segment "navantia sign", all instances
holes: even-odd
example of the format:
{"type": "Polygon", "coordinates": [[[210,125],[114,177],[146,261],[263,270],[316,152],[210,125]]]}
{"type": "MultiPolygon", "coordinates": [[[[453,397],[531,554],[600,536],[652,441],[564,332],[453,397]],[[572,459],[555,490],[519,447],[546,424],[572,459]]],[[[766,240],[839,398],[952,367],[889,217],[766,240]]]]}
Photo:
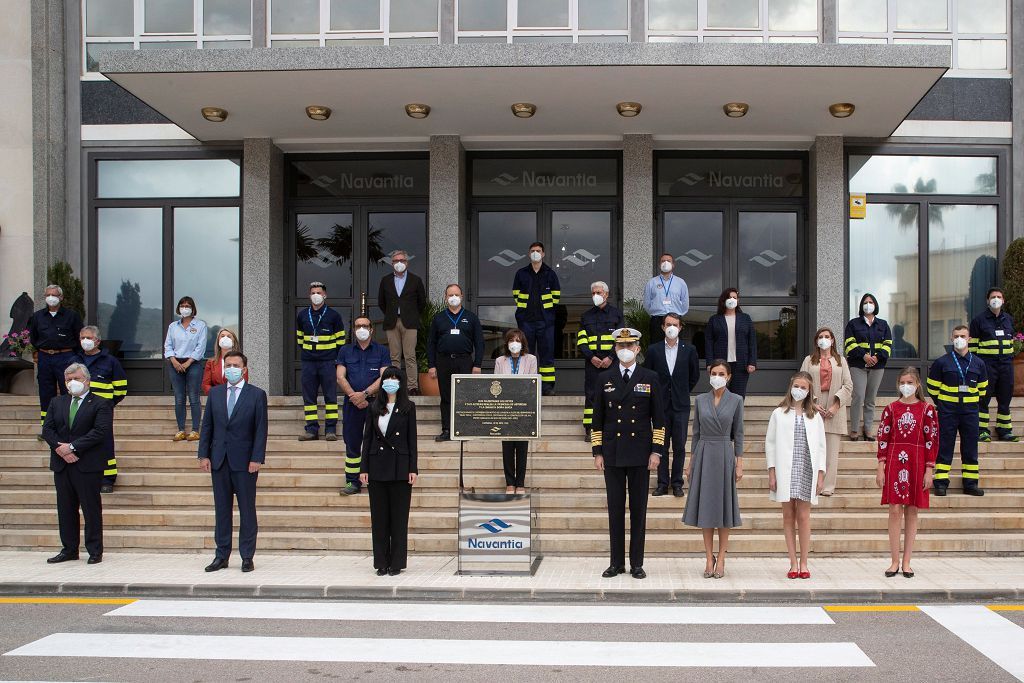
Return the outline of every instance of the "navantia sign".
{"type": "Polygon", "coordinates": [[[709,197],[799,197],[804,195],[804,167],[802,159],[740,158],[675,158],[668,157],[657,160],[658,196],[709,197]]]}
{"type": "Polygon", "coordinates": [[[472,160],[472,194],[479,197],[494,196],[500,197],[523,196],[616,196],[618,192],[618,160],[614,158],[480,158],[472,160]]]}
{"type": "Polygon", "coordinates": [[[295,161],[292,165],[293,189],[294,197],[396,197],[429,195],[429,162],[425,159],[384,159],[334,160],[327,159],[295,161]]]}

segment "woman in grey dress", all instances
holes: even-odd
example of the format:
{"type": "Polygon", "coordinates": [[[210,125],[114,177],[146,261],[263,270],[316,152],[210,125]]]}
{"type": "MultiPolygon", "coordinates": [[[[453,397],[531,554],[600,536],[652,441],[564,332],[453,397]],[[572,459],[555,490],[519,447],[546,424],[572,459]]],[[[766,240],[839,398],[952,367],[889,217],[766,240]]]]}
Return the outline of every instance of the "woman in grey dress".
{"type": "Polygon", "coordinates": [[[696,398],[693,420],[692,455],[686,466],[685,476],[690,485],[682,520],[685,525],[702,528],[706,557],[704,578],[722,578],[725,574],[725,563],[730,528],[739,527],[742,522],[738,503],[737,484],[743,476],[742,462],[743,440],[743,399],[725,388],[732,376],[730,366],[725,360],[714,360],[708,369],[713,390],[696,398]],[[716,528],[719,536],[719,554],[714,556],[714,536],[716,528]]]}

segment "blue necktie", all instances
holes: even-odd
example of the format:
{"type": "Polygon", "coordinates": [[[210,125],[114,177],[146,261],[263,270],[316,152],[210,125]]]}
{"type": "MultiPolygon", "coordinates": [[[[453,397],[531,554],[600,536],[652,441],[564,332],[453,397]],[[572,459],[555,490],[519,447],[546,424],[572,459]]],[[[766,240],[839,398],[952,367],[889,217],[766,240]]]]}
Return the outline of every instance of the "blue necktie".
{"type": "Polygon", "coordinates": [[[238,387],[229,386],[229,395],[228,399],[227,408],[228,417],[230,418],[234,410],[237,398],[238,387]]]}

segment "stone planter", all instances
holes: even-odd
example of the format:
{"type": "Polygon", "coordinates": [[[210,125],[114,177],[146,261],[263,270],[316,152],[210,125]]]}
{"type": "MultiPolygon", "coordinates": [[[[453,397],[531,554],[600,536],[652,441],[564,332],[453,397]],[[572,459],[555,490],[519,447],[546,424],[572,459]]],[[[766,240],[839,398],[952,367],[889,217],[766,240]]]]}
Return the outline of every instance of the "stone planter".
{"type": "Polygon", "coordinates": [[[429,373],[419,373],[418,378],[420,395],[427,396],[439,396],[439,390],[438,379],[430,377],[429,373]]]}

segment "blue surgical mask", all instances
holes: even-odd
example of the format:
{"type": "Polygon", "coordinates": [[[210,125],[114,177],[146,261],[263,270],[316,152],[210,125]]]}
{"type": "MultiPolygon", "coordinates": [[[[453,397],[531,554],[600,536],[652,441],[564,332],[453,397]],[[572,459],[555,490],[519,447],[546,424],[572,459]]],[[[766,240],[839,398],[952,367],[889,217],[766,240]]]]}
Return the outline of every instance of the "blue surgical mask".
{"type": "Polygon", "coordinates": [[[243,369],[236,367],[226,367],[224,371],[225,380],[232,384],[236,384],[243,378],[243,369]]]}
{"type": "Polygon", "coordinates": [[[390,379],[386,379],[382,381],[382,387],[384,391],[388,394],[396,394],[400,387],[400,380],[392,378],[390,379]]]}

